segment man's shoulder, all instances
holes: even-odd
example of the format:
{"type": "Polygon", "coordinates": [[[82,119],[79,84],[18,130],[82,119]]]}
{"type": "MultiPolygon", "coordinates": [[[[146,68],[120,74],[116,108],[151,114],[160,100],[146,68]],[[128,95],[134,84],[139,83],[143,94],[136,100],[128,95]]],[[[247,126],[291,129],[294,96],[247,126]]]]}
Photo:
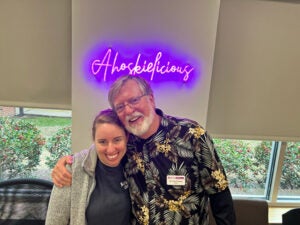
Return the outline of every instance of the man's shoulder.
{"type": "Polygon", "coordinates": [[[189,118],[183,117],[172,115],[166,114],[160,109],[156,108],[156,113],[160,116],[162,117],[163,121],[167,122],[176,123],[181,125],[194,126],[194,127],[198,126],[202,127],[198,122],[194,120],[189,118]]]}
{"type": "Polygon", "coordinates": [[[185,126],[193,128],[194,127],[199,127],[204,128],[196,121],[188,118],[182,117],[169,115],[165,115],[165,119],[171,122],[172,123],[182,126],[185,126]]]}

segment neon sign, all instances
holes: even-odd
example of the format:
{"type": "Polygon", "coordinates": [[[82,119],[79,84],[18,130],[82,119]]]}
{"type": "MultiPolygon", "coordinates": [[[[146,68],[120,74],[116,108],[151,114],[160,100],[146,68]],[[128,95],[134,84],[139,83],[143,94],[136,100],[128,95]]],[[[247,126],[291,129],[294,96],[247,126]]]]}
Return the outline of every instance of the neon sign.
{"type": "Polygon", "coordinates": [[[104,52],[103,57],[91,60],[90,69],[93,75],[98,78],[103,76],[103,81],[106,81],[109,76],[120,74],[143,75],[148,75],[151,81],[159,76],[159,79],[165,79],[169,80],[173,77],[182,81],[183,82],[187,82],[191,77],[194,71],[194,67],[187,63],[182,63],[170,57],[166,54],[161,51],[157,51],[155,52],[151,51],[151,55],[139,53],[129,58],[124,58],[119,52],[109,48],[104,52]]]}

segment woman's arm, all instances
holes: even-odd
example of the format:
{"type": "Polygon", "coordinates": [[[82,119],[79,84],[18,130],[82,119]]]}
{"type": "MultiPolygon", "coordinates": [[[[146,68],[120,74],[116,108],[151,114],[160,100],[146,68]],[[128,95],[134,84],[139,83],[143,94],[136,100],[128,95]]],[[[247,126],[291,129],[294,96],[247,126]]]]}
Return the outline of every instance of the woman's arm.
{"type": "Polygon", "coordinates": [[[68,225],[69,223],[70,218],[71,194],[71,187],[67,187],[59,188],[55,186],[54,186],[52,190],[47,212],[46,221],[45,225],[68,225]]]}

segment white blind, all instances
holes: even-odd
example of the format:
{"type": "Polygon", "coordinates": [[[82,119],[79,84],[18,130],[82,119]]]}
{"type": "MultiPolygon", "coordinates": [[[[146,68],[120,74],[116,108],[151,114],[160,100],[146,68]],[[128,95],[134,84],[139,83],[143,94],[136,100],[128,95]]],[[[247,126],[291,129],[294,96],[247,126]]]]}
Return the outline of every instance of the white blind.
{"type": "Polygon", "coordinates": [[[281,1],[223,0],[220,5],[220,10],[211,87],[207,123],[207,128],[214,137],[232,138],[261,139],[295,141],[300,139],[300,46],[299,42],[300,38],[300,1],[291,1],[287,2],[281,1]]]}
{"type": "Polygon", "coordinates": [[[18,0],[1,0],[0,5],[0,105],[5,105],[35,107],[58,108],[71,109],[71,0],[53,0],[49,1],[33,0],[20,1],[18,0]]]}

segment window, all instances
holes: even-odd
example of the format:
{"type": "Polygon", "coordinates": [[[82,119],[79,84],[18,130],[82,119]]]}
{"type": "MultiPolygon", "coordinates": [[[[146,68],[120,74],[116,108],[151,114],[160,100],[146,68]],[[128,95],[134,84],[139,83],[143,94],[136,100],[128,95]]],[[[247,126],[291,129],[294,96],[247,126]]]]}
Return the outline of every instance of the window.
{"type": "Polygon", "coordinates": [[[57,160],[61,155],[65,155],[71,151],[71,110],[59,110],[34,108],[12,107],[8,107],[0,106],[0,180],[15,178],[35,177],[45,179],[51,179],[50,175],[52,167],[54,166],[57,160]]]}
{"type": "Polygon", "coordinates": [[[278,191],[278,200],[284,200],[288,199],[293,200],[299,199],[300,195],[300,163],[299,165],[300,159],[300,142],[288,142],[287,145],[285,152],[284,150],[283,158],[283,162],[281,171],[280,184],[278,191]]]}
{"type": "Polygon", "coordinates": [[[290,142],[289,143],[272,141],[245,140],[223,139],[214,139],[215,146],[221,159],[230,183],[230,188],[233,196],[264,198],[272,201],[274,194],[276,195],[276,199],[290,201],[300,199],[300,167],[299,163],[300,155],[300,143],[290,142]],[[275,186],[279,177],[280,181],[280,186],[275,186]],[[284,156],[284,160],[279,159],[284,156]]]}
{"type": "MultiPolygon", "coordinates": [[[[70,110],[61,110],[15,107],[8,107],[0,106],[0,180],[19,177],[34,177],[46,179],[51,179],[50,174],[52,169],[60,156],[68,154],[71,150],[71,119],[72,115],[70,110]]],[[[260,198],[268,199],[271,202],[291,202],[300,200],[300,142],[285,142],[253,140],[219,139],[215,138],[214,143],[227,174],[233,196],[260,198]]]]}

